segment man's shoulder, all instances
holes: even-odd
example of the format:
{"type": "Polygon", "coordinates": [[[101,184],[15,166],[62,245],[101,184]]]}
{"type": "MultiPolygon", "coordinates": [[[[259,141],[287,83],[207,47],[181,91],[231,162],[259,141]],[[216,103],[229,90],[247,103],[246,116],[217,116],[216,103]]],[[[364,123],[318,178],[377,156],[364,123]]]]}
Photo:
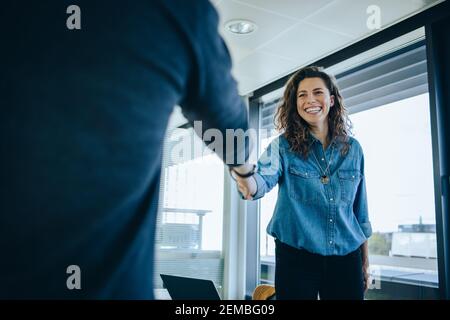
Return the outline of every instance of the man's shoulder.
{"type": "Polygon", "coordinates": [[[160,0],[160,2],[170,14],[178,20],[183,21],[189,21],[190,25],[194,29],[196,29],[195,25],[201,25],[204,23],[208,24],[211,23],[211,20],[216,21],[218,20],[218,13],[209,0],[198,0],[194,1],[178,0],[160,0]]]}

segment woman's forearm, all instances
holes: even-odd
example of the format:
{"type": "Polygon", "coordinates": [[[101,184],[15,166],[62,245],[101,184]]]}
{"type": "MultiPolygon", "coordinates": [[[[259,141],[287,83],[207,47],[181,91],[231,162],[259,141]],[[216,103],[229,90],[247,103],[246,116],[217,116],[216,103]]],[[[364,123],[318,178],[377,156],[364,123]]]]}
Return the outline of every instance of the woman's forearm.
{"type": "Polygon", "coordinates": [[[361,256],[363,264],[367,264],[368,266],[369,262],[368,243],[367,239],[361,246],[361,256]]]}

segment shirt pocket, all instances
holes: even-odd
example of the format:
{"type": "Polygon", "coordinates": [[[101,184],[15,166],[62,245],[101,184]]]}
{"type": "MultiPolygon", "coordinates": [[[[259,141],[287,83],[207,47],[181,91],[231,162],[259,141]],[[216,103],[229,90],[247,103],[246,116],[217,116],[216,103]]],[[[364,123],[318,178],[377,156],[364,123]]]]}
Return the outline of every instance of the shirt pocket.
{"type": "Polygon", "coordinates": [[[291,198],[298,200],[303,203],[310,203],[308,204],[318,203],[320,200],[320,196],[322,191],[322,187],[320,181],[320,174],[317,172],[310,169],[304,168],[299,166],[291,165],[289,168],[290,192],[289,194],[291,198]]]}
{"type": "Polygon", "coordinates": [[[346,203],[352,204],[354,201],[359,184],[362,177],[361,173],[357,170],[338,170],[338,174],[341,190],[341,199],[346,203]]]}

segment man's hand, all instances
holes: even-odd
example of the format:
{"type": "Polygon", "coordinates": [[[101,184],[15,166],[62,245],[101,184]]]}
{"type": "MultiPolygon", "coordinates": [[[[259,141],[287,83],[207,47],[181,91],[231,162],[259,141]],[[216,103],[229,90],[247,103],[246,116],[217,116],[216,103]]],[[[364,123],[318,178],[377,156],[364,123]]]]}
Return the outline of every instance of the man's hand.
{"type": "Polygon", "coordinates": [[[255,194],[257,190],[257,186],[256,181],[253,176],[252,176],[248,178],[244,178],[236,177],[236,179],[237,185],[240,192],[245,200],[251,200],[253,199],[253,195],[255,194]]]}
{"type": "Polygon", "coordinates": [[[256,181],[253,176],[246,178],[239,177],[238,175],[233,173],[233,171],[235,171],[240,174],[245,174],[251,172],[254,168],[254,166],[250,164],[244,164],[244,165],[236,167],[232,169],[231,173],[233,177],[236,181],[239,191],[242,195],[245,200],[252,200],[252,196],[256,193],[257,189],[256,181]]]}

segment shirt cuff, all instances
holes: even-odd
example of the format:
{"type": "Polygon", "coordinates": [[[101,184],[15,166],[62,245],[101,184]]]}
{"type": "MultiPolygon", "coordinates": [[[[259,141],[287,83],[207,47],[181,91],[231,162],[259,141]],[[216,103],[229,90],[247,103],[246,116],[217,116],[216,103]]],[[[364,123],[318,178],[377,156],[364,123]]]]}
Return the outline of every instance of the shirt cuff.
{"type": "Polygon", "coordinates": [[[364,223],[360,223],[360,226],[363,232],[367,239],[368,238],[372,235],[372,229],[371,224],[370,222],[366,222],[364,223]]]}
{"type": "Polygon", "coordinates": [[[257,191],[254,195],[252,200],[256,200],[264,196],[265,184],[266,184],[265,181],[260,174],[256,173],[253,176],[255,179],[257,186],[257,191]]]}

